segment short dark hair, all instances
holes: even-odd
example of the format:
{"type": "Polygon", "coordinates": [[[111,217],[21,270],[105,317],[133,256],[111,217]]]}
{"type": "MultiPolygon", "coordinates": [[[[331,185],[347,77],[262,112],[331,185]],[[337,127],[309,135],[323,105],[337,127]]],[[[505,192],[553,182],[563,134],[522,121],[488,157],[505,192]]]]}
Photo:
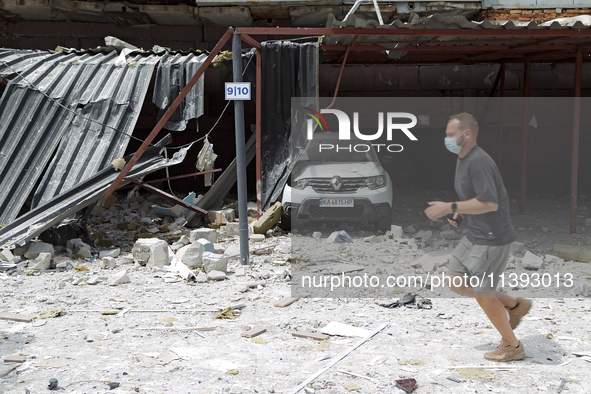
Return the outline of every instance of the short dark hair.
{"type": "Polygon", "coordinates": [[[478,123],[474,116],[468,113],[464,112],[459,114],[451,115],[448,120],[448,123],[453,120],[458,120],[461,129],[466,130],[464,129],[469,129],[473,132],[475,137],[479,136],[478,135],[479,129],[478,123]]]}

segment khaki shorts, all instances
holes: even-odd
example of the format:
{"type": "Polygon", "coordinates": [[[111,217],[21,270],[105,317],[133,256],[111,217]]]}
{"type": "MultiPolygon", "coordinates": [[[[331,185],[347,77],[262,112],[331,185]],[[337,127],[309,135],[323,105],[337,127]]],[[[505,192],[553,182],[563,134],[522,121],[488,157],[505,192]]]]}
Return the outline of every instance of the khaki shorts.
{"type": "Polygon", "coordinates": [[[511,244],[498,246],[480,245],[476,245],[470,242],[465,235],[459,242],[453,253],[447,274],[450,275],[462,276],[466,275],[470,280],[470,284],[478,291],[482,292],[495,290],[501,284],[500,279],[505,270],[510,252],[511,244]]]}

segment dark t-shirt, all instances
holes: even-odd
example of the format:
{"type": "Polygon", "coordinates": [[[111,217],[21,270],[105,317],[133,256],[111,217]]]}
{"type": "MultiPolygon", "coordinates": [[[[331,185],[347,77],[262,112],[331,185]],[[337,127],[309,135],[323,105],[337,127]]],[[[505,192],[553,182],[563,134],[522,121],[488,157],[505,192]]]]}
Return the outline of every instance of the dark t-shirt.
{"type": "Polygon", "coordinates": [[[495,162],[487,153],[477,145],[463,158],[458,157],[455,176],[455,189],[461,200],[469,200],[473,198],[498,204],[498,211],[475,215],[470,213],[466,217],[469,228],[466,236],[473,244],[498,246],[508,244],[516,240],[517,236],[510,218],[510,209],[508,195],[495,162]]]}

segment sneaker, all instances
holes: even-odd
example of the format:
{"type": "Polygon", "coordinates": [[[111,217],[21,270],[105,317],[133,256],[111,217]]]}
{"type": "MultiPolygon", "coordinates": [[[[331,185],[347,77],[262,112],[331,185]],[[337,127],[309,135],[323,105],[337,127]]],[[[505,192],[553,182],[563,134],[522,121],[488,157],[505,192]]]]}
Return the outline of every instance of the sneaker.
{"type": "Polygon", "coordinates": [[[525,358],[525,353],[523,345],[519,343],[518,347],[510,346],[508,341],[502,339],[500,344],[494,351],[488,352],[484,354],[484,358],[491,361],[500,362],[504,362],[511,361],[520,360],[525,358]]]}
{"type": "Polygon", "coordinates": [[[532,301],[522,298],[517,298],[517,304],[514,308],[510,308],[506,307],[509,315],[509,320],[511,328],[514,329],[519,325],[522,319],[529,311],[532,305],[532,301]]]}

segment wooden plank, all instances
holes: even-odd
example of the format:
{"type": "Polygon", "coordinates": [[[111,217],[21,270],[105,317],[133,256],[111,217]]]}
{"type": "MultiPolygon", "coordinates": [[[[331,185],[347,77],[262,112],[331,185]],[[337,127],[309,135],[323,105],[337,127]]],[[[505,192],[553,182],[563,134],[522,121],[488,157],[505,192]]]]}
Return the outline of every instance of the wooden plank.
{"type": "Polygon", "coordinates": [[[241,335],[242,337],[251,338],[255,337],[265,332],[266,332],[266,328],[260,327],[254,327],[249,330],[241,333],[241,335]]]}
{"type": "Polygon", "coordinates": [[[7,356],[4,360],[4,362],[9,363],[23,363],[26,361],[26,357],[25,356],[17,355],[9,355],[11,356],[7,356]]]}
{"type": "Polygon", "coordinates": [[[2,320],[6,320],[22,322],[30,322],[36,318],[36,316],[24,315],[20,314],[8,313],[1,313],[0,315],[0,319],[2,320]]]}
{"type": "Polygon", "coordinates": [[[324,334],[319,333],[315,333],[303,331],[297,331],[291,334],[296,337],[306,338],[309,338],[317,340],[325,340],[329,338],[329,336],[324,334]]]}
{"type": "Polygon", "coordinates": [[[286,307],[290,305],[299,299],[299,298],[286,297],[274,304],[275,307],[286,307]]]}

